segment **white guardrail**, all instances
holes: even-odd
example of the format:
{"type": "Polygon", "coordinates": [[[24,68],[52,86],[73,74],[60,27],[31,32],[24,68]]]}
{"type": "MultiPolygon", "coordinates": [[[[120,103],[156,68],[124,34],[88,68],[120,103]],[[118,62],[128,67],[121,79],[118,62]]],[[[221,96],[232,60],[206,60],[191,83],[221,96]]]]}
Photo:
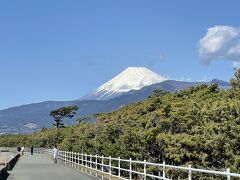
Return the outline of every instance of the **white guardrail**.
{"type": "MultiPolygon", "coordinates": [[[[129,160],[125,159],[121,159],[120,157],[116,158],[110,157],[112,156],[107,157],[96,155],[86,154],[73,152],[63,151],[59,150],[58,153],[58,159],[69,165],[76,165],[84,167],[107,175],[121,179],[125,179],[132,180],[134,175],[139,175],[138,177],[145,180],[148,179],[156,179],[169,180],[172,178],[167,176],[166,172],[170,169],[180,171],[183,173],[187,174],[187,179],[192,180],[193,176],[193,173],[211,174],[219,177],[219,179],[223,179],[224,177],[228,180],[235,179],[240,179],[240,174],[235,173],[231,173],[229,168],[225,171],[216,171],[201,169],[192,168],[190,164],[188,167],[168,165],[164,162],[160,164],[156,163],[152,163],[144,161],[138,161],[130,159],[129,160]],[[159,170],[158,175],[149,174],[147,171],[149,167],[153,167],[159,170]],[[136,170],[136,164],[142,167],[140,172],[136,170]],[[129,168],[123,168],[123,166],[129,168]]],[[[39,149],[35,149],[35,152],[52,156],[54,151],[51,149],[37,148],[39,149]]]]}

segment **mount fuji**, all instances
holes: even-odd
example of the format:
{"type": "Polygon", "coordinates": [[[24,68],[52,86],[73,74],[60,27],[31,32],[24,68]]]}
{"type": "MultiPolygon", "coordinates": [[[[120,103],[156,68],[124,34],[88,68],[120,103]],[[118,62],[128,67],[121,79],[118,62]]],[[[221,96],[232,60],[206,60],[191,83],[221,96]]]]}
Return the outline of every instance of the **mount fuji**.
{"type": "Polygon", "coordinates": [[[164,77],[155,73],[148,69],[144,67],[129,67],[112,79],[108,81],[99,87],[94,91],[83,97],[79,99],[82,100],[107,100],[112,99],[118,97],[127,92],[133,90],[138,90],[146,86],[147,86],[165,81],[168,79],[164,77]]]}

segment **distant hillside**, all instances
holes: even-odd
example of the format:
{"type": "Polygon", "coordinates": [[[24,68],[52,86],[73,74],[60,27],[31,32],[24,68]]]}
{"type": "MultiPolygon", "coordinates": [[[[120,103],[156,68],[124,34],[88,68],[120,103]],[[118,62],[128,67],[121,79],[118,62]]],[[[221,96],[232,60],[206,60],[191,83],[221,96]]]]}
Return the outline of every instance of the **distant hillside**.
{"type": "Polygon", "coordinates": [[[122,94],[123,95],[118,98],[116,98],[117,101],[121,99],[130,99],[134,101],[145,100],[149,95],[153,94],[153,91],[157,89],[161,89],[165,91],[172,92],[181,91],[179,90],[184,90],[192,86],[197,86],[203,84],[207,84],[209,85],[215,83],[219,84],[219,87],[223,89],[225,89],[229,88],[229,83],[225,81],[215,79],[209,82],[187,82],[171,80],[167,80],[160,83],[159,83],[144,87],[139,90],[132,90],[122,94]]]}
{"type": "MultiPolygon", "coordinates": [[[[52,126],[53,121],[49,116],[50,111],[57,108],[64,106],[71,105],[76,105],[80,108],[78,109],[76,117],[86,115],[92,115],[96,113],[105,112],[109,112],[118,108],[129,104],[135,102],[145,100],[149,95],[153,94],[153,90],[158,89],[162,89],[166,91],[172,92],[181,90],[186,89],[191,86],[196,86],[204,83],[202,82],[184,82],[178,81],[168,80],[163,82],[144,87],[142,89],[129,91],[116,98],[108,100],[91,100],[59,101],[49,101],[19,106],[6,109],[0,111],[0,134],[11,133],[27,133],[38,130],[39,128],[52,126]]],[[[228,88],[228,83],[224,81],[215,80],[205,84],[209,84],[218,82],[221,88],[228,88]]],[[[65,122],[68,124],[73,124],[75,121],[71,120],[65,122]]]]}

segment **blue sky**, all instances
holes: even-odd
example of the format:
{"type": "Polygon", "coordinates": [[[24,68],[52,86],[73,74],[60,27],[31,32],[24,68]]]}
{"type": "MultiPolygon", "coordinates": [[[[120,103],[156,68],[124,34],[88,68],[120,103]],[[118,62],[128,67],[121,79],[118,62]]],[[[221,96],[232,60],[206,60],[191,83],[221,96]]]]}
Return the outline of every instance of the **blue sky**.
{"type": "Polygon", "coordinates": [[[108,0],[85,0],[43,0],[39,1],[29,0],[13,0],[11,1],[1,1],[0,8],[0,109],[18,105],[49,100],[70,100],[79,98],[113,77],[129,66],[144,66],[171,79],[191,79],[192,81],[218,79],[228,80],[233,75],[233,66],[231,60],[221,60],[216,57],[207,65],[200,62],[198,51],[199,40],[205,36],[209,28],[218,25],[229,26],[239,28],[240,6],[240,1],[236,0],[229,1],[225,0],[203,0],[199,1],[185,0],[144,0],[108,0]]]}

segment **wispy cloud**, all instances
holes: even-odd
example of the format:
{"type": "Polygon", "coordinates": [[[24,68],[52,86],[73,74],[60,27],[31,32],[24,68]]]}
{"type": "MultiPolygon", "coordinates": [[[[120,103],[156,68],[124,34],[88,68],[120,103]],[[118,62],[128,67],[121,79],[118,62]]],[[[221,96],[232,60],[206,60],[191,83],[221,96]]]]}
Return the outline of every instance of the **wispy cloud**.
{"type": "Polygon", "coordinates": [[[235,68],[240,68],[240,62],[233,62],[234,69],[235,68]]]}
{"type": "Polygon", "coordinates": [[[182,78],[178,79],[180,81],[191,82],[191,78],[180,77],[182,78]]]}
{"type": "Polygon", "coordinates": [[[203,38],[199,40],[198,49],[200,59],[203,64],[209,64],[212,60],[219,59],[224,59],[232,61],[234,66],[235,66],[239,65],[240,61],[240,28],[238,28],[230,26],[216,26],[209,28],[207,32],[203,38]]]}
{"type": "Polygon", "coordinates": [[[145,59],[145,63],[147,67],[152,68],[156,67],[159,63],[163,62],[165,58],[165,54],[164,53],[160,53],[159,56],[155,57],[153,57],[145,59]]]}
{"type": "Polygon", "coordinates": [[[207,76],[209,75],[204,75],[202,79],[198,80],[198,82],[208,82],[212,80],[212,77],[207,76]]]}

